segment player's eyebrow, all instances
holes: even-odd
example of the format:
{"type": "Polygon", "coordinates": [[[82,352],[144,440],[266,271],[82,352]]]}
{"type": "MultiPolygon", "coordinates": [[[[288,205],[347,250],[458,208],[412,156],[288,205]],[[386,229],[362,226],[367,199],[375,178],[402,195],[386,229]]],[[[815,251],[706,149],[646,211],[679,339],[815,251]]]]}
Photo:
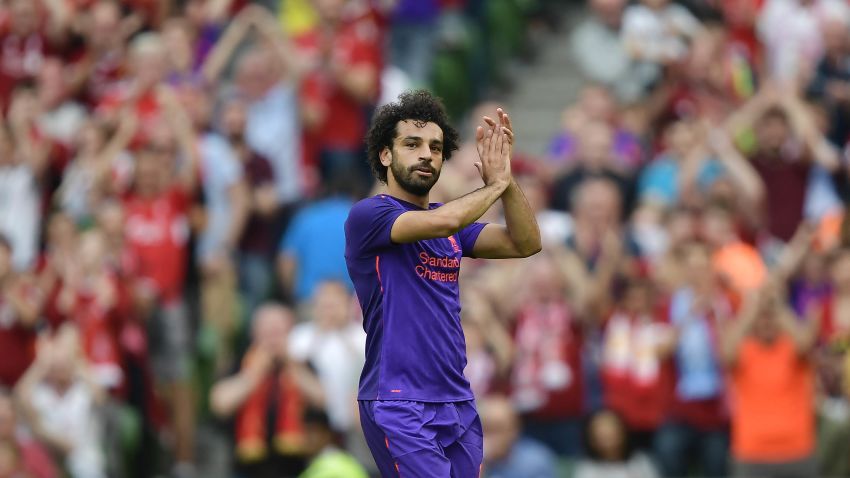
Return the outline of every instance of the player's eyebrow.
{"type": "MultiPolygon", "coordinates": [[[[419,136],[407,136],[400,139],[401,142],[413,141],[417,143],[421,143],[424,139],[419,136]]],[[[429,145],[434,146],[442,146],[444,142],[440,139],[433,139],[429,141],[429,145]]]]}

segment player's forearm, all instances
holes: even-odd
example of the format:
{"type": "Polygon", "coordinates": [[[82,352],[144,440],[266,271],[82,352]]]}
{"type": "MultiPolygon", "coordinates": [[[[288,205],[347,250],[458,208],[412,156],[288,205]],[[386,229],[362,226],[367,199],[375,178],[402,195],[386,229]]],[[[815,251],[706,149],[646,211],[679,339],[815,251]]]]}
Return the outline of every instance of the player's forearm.
{"type": "Polygon", "coordinates": [[[527,199],[515,180],[512,180],[501,196],[508,233],[517,251],[524,255],[531,255],[540,251],[542,247],[539,227],[536,220],[536,216],[527,199]]]}
{"type": "Polygon", "coordinates": [[[444,237],[454,234],[481,217],[503,194],[509,185],[509,181],[499,181],[483,187],[447,203],[433,211],[434,215],[439,218],[445,233],[444,237]]]}

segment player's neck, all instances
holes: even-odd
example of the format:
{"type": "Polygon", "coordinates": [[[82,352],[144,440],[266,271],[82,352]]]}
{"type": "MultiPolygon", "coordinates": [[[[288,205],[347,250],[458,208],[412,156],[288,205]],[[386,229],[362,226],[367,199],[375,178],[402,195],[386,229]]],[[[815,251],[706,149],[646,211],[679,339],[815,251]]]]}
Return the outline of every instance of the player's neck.
{"type": "Polygon", "coordinates": [[[387,189],[388,194],[394,197],[413,204],[425,209],[429,209],[429,195],[419,196],[413,194],[407,191],[390,179],[387,189]]]}

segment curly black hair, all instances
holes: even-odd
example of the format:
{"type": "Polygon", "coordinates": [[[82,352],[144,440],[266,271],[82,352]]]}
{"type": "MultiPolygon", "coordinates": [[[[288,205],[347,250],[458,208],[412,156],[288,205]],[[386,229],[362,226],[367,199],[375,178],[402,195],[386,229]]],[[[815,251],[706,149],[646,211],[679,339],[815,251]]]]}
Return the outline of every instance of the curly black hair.
{"type": "Polygon", "coordinates": [[[393,141],[397,135],[397,123],[406,120],[420,121],[424,123],[432,122],[441,128],[443,135],[443,160],[449,160],[453,152],[458,149],[459,137],[458,131],[451,126],[441,100],[425,90],[415,90],[401,94],[396,102],[387,104],[379,108],[373,118],[371,126],[366,137],[368,160],[375,177],[383,183],[387,183],[387,167],[381,163],[380,155],[385,147],[392,149],[393,141]]]}

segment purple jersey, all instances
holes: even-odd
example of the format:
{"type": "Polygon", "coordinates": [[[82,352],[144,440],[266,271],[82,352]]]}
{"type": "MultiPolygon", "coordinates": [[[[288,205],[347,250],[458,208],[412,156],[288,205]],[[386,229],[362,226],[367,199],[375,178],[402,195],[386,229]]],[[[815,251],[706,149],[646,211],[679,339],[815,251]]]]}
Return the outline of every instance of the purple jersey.
{"type": "MultiPolygon", "coordinates": [[[[445,402],[471,400],[473,396],[469,383],[463,374],[466,363],[465,341],[460,321],[459,269],[462,256],[470,256],[475,242],[485,223],[473,223],[451,237],[426,240],[405,244],[391,242],[391,229],[397,217],[408,211],[422,211],[421,207],[384,194],[360,200],[352,207],[345,225],[346,244],[345,259],[364,315],[364,328],[367,334],[366,358],[360,382],[358,400],[405,400],[427,402],[445,402]]],[[[441,204],[431,203],[428,209],[434,209],[441,204]]]]}

